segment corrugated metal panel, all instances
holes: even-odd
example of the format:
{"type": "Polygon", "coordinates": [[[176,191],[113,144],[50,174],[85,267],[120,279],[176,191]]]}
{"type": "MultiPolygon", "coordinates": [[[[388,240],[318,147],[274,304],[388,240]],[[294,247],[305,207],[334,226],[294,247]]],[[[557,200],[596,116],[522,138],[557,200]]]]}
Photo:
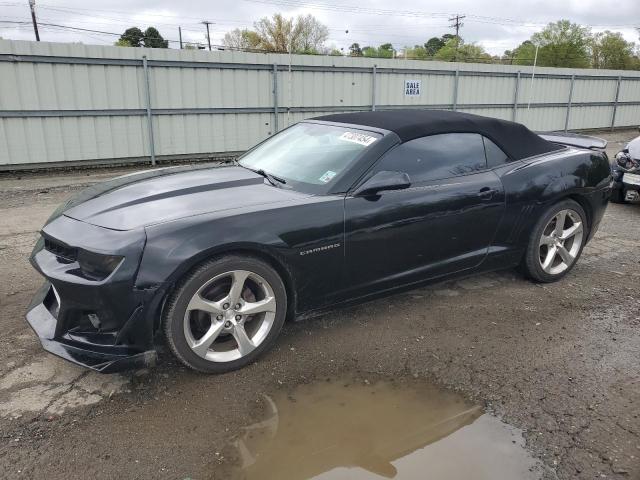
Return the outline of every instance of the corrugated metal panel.
{"type": "Polygon", "coordinates": [[[277,85],[278,126],[280,130],[302,119],[338,111],[371,110],[374,65],[378,72],[375,79],[375,102],[378,109],[429,106],[437,108],[451,108],[499,118],[513,119],[516,76],[519,71],[517,120],[537,130],[564,129],[572,75],[576,76],[573,88],[569,129],[608,127],[612,119],[618,81],[621,76],[615,126],[640,125],[640,73],[623,71],[536,68],[532,84],[532,67],[402,60],[183,50],[140,49],[0,40],[0,92],[0,165],[145,157],[149,152],[146,106],[146,83],[141,57],[148,56],[150,91],[156,154],[160,156],[233,152],[244,150],[275,132],[273,63],[278,64],[277,85]],[[404,80],[422,81],[421,96],[405,96],[404,80]]]}
{"type": "Polygon", "coordinates": [[[629,126],[640,127],[640,105],[636,105],[632,106],[618,106],[616,114],[615,123],[616,126],[629,126]]]}

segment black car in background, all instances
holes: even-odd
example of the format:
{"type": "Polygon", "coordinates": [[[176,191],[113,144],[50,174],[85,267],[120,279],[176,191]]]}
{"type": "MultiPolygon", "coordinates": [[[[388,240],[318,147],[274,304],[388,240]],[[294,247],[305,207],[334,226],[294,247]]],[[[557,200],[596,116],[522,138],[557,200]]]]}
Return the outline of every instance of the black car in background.
{"type": "Polygon", "coordinates": [[[557,133],[549,142],[520,124],[467,114],[443,111],[399,110],[331,115],[303,121],[266,140],[242,156],[235,166],[218,167],[203,165],[158,169],[121,177],[87,189],[60,207],[46,223],[31,257],[32,264],[47,280],[30,307],[26,317],[48,351],[103,373],[154,362],[157,344],[164,336],[173,353],[187,366],[202,372],[225,372],[248,364],[273,345],[286,318],[298,317],[414,287],[426,282],[517,266],[535,281],[550,282],[562,278],[575,266],[585,244],[595,234],[610,196],[611,170],[604,152],[564,145],[557,133]]]}

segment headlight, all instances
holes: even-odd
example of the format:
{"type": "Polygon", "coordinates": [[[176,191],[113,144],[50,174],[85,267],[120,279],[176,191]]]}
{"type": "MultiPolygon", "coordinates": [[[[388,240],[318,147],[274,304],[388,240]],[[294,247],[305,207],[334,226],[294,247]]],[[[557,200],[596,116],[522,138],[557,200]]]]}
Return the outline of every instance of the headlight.
{"type": "Polygon", "coordinates": [[[626,170],[637,168],[640,166],[640,162],[632,158],[628,152],[621,151],[616,154],[615,158],[618,165],[623,168],[628,169],[626,170]]]}
{"type": "Polygon", "coordinates": [[[630,158],[628,154],[622,151],[619,151],[615,156],[616,161],[618,165],[626,169],[626,165],[630,158]]]}
{"type": "Polygon", "coordinates": [[[92,280],[102,280],[108,277],[120,264],[124,257],[120,256],[99,254],[83,250],[79,250],[77,260],[83,275],[92,280]]]}

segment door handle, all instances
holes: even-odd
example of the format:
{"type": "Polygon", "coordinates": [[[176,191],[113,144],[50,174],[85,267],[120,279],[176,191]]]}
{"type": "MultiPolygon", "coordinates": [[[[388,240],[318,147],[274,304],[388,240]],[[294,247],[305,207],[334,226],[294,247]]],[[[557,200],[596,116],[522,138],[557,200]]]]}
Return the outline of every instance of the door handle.
{"type": "Polygon", "coordinates": [[[491,199],[495,193],[496,194],[498,191],[494,189],[492,189],[488,187],[484,187],[479,191],[478,196],[483,200],[487,200],[485,201],[491,200],[491,199]]]}

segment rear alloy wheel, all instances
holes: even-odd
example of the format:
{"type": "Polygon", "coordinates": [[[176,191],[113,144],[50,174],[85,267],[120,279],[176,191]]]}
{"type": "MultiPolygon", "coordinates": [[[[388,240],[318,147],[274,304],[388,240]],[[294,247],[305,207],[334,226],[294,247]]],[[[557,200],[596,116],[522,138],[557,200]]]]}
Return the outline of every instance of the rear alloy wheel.
{"type": "Polygon", "coordinates": [[[586,216],[581,206],[572,200],[567,200],[551,207],[541,218],[532,233],[524,260],[525,272],[533,279],[543,282],[551,282],[562,278],[576,263],[581,253],[586,237],[586,216]]]}
{"type": "Polygon", "coordinates": [[[165,333],[169,344],[176,357],[193,369],[208,373],[221,373],[239,368],[251,362],[272,345],[279,333],[286,314],[286,291],[280,278],[270,266],[258,259],[239,257],[225,257],[203,265],[185,279],[169,301],[164,320],[165,333]]]}

